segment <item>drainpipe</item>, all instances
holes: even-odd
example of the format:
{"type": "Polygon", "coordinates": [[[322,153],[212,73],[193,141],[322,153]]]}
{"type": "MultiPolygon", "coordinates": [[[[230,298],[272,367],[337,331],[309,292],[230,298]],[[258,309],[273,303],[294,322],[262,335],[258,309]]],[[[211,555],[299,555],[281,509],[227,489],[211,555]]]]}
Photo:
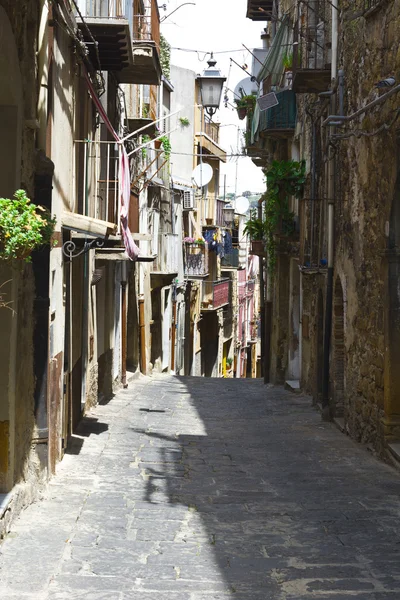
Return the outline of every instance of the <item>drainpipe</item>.
{"type": "Polygon", "coordinates": [[[141,370],[144,375],[148,374],[147,373],[146,354],[146,343],[145,320],[145,312],[144,305],[145,301],[143,296],[138,299],[139,309],[139,317],[140,339],[140,356],[141,370]]]}
{"type": "MultiPolygon", "coordinates": [[[[336,162],[334,148],[329,144],[328,159],[328,263],[325,318],[324,353],[323,362],[322,416],[323,420],[331,420],[329,401],[330,343],[331,345],[332,323],[333,291],[334,248],[334,205],[336,162]]],[[[338,29],[338,0],[332,0],[332,68],[331,75],[332,83],[336,82],[337,76],[338,29]]],[[[336,94],[331,95],[331,114],[334,114],[336,94]]]]}
{"type": "Polygon", "coordinates": [[[176,283],[174,283],[173,288],[173,299],[172,306],[173,308],[172,313],[171,336],[171,371],[175,373],[175,357],[176,335],[177,311],[176,288],[176,283]]]}
{"type": "Polygon", "coordinates": [[[267,284],[265,308],[265,363],[264,382],[269,384],[270,380],[271,351],[272,321],[272,310],[273,306],[272,295],[272,277],[269,266],[269,262],[268,259],[266,263],[267,267],[267,284]]]}
{"type": "MultiPolygon", "coordinates": [[[[261,376],[265,378],[265,367],[266,363],[265,346],[265,308],[264,293],[265,289],[264,280],[264,261],[262,256],[259,256],[259,267],[260,289],[260,312],[261,320],[260,318],[261,340],[261,376]]],[[[260,198],[258,205],[258,218],[262,220],[262,202],[260,198]]],[[[268,383],[267,382],[264,378],[264,383],[268,383]]]]}
{"type": "Polygon", "coordinates": [[[121,281],[121,302],[122,306],[121,308],[122,316],[121,314],[122,319],[121,334],[122,338],[121,343],[122,346],[121,351],[121,379],[123,388],[128,388],[127,381],[127,265],[125,260],[122,264],[121,281]]]}

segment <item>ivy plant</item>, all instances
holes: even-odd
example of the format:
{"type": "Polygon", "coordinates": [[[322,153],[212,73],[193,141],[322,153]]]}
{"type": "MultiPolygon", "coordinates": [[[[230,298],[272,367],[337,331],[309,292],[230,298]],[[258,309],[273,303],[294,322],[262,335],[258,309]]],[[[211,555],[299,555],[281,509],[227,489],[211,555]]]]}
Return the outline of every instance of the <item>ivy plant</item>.
{"type": "Polygon", "coordinates": [[[160,62],[163,74],[169,81],[170,77],[170,71],[171,51],[171,47],[164,36],[161,33],[160,38],[160,62]]]}
{"type": "Polygon", "coordinates": [[[14,199],[0,198],[0,259],[4,260],[19,259],[24,259],[27,263],[31,261],[30,255],[32,251],[46,244],[50,244],[56,221],[47,209],[42,206],[31,203],[24,190],[17,190],[14,195],[14,199]]]}
{"type": "Polygon", "coordinates": [[[294,227],[293,223],[294,215],[289,209],[289,203],[290,197],[301,198],[303,191],[306,177],[305,172],[305,161],[298,162],[291,160],[289,161],[273,161],[269,169],[265,172],[267,184],[267,191],[263,196],[265,211],[265,233],[266,245],[270,270],[273,272],[276,264],[276,240],[275,236],[278,230],[285,235],[290,235],[293,231],[294,227]]]}
{"type": "Polygon", "coordinates": [[[167,137],[169,136],[163,136],[159,138],[159,139],[162,145],[165,156],[165,158],[168,160],[170,158],[171,152],[171,143],[169,138],[167,137]]]}

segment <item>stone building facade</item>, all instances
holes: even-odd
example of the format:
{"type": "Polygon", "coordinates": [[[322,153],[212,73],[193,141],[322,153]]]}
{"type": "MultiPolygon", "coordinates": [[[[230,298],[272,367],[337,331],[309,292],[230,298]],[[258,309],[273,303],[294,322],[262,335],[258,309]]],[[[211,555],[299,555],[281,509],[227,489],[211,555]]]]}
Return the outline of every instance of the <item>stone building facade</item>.
{"type": "Polygon", "coordinates": [[[375,0],[329,2],[309,0],[295,3],[274,0],[267,11],[264,3],[248,0],[248,17],[260,22],[270,36],[271,49],[264,68],[274,52],[281,56],[275,64],[284,73],[283,58],[288,50],[277,47],[283,38],[279,31],[287,20],[289,42],[292,46],[293,65],[289,80],[283,77],[273,88],[268,78],[262,79],[263,92],[291,90],[296,94],[297,115],[291,134],[284,143],[268,129],[248,150],[256,164],[267,169],[273,159],[305,160],[306,180],[303,196],[294,212],[298,225],[298,240],[284,240],[284,249],[278,251],[275,276],[269,290],[272,300],[270,375],[273,382],[297,379],[301,389],[313,395],[315,402],[322,404],[324,417],[335,418],[344,431],[361,442],[370,444],[383,455],[395,447],[391,443],[399,439],[400,404],[398,398],[400,364],[398,312],[399,307],[398,284],[399,188],[398,139],[399,91],[396,83],[378,88],[375,83],[392,76],[398,80],[400,7],[398,3],[375,0]],[[291,371],[291,345],[296,335],[299,348],[299,372],[291,371]],[[292,310],[295,304],[299,313],[297,323],[292,310]]]}

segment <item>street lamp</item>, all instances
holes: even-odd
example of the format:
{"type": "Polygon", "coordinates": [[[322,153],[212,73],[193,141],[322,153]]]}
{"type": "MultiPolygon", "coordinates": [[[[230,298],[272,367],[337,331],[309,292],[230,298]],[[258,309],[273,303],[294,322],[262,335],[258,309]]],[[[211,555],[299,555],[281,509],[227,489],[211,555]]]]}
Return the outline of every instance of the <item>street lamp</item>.
{"type": "Polygon", "coordinates": [[[229,203],[224,206],[223,210],[224,220],[227,226],[231,226],[234,220],[234,211],[235,213],[233,206],[229,203]]]}
{"type": "Polygon", "coordinates": [[[221,71],[216,66],[216,61],[211,53],[210,59],[208,62],[208,68],[204,70],[203,75],[196,78],[199,84],[201,96],[201,102],[208,115],[212,118],[213,115],[219,107],[221,100],[224,85],[226,78],[221,75],[221,71]]]}

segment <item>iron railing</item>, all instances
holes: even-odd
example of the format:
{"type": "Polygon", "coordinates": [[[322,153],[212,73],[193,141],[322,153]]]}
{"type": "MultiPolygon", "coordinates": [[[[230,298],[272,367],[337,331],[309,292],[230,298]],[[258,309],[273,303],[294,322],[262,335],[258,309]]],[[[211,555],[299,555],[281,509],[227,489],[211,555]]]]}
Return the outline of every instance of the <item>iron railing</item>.
{"type": "Polygon", "coordinates": [[[330,0],[300,0],[298,18],[295,24],[294,37],[293,68],[294,73],[301,69],[310,70],[328,70],[331,63],[331,17],[332,5],[330,0]]]}
{"type": "Polygon", "coordinates": [[[76,164],[75,168],[76,192],[74,206],[74,212],[87,216],[99,219],[117,224],[119,233],[120,219],[120,195],[119,169],[121,146],[113,142],[84,140],[75,142],[75,158],[76,164]]]}
{"type": "Polygon", "coordinates": [[[204,281],[202,287],[202,310],[215,310],[229,304],[230,288],[230,279],[223,279],[216,281],[204,281]]]}
{"type": "Polygon", "coordinates": [[[145,14],[135,14],[133,20],[133,41],[139,40],[152,41],[159,47],[160,39],[160,28],[159,15],[156,0],[145,0],[145,14]]]}
{"type": "Polygon", "coordinates": [[[207,121],[205,121],[204,126],[204,132],[217,144],[219,144],[219,124],[213,122],[207,121]]]}
{"type": "Polygon", "coordinates": [[[184,243],[184,268],[185,276],[188,277],[204,276],[208,274],[208,250],[207,245],[189,242],[191,243],[184,243]]]}
{"type": "Polygon", "coordinates": [[[266,134],[282,133],[285,131],[293,132],[295,128],[297,115],[296,98],[296,94],[291,90],[284,90],[276,94],[279,104],[265,111],[260,111],[259,126],[259,132],[266,134]]]}
{"type": "Polygon", "coordinates": [[[231,267],[238,268],[240,263],[239,262],[239,246],[237,245],[232,247],[232,252],[229,253],[224,255],[224,256],[221,260],[221,265],[227,267],[231,267]]]}
{"type": "Polygon", "coordinates": [[[128,21],[132,39],[134,41],[154,41],[158,48],[160,41],[160,26],[158,9],[156,0],[145,0],[144,7],[144,13],[134,14],[133,5],[133,0],[76,0],[79,10],[83,17],[97,19],[124,19],[128,21]]]}
{"type": "Polygon", "coordinates": [[[133,5],[132,0],[77,0],[77,5],[82,16],[88,18],[104,19],[105,20],[113,18],[114,19],[124,19],[128,21],[132,37],[134,29],[133,26],[134,19],[133,14],[133,5]]]}
{"type": "Polygon", "coordinates": [[[216,199],[216,218],[215,223],[217,226],[224,227],[226,226],[226,223],[224,214],[224,210],[223,210],[226,205],[226,201],[216,199]]]}

